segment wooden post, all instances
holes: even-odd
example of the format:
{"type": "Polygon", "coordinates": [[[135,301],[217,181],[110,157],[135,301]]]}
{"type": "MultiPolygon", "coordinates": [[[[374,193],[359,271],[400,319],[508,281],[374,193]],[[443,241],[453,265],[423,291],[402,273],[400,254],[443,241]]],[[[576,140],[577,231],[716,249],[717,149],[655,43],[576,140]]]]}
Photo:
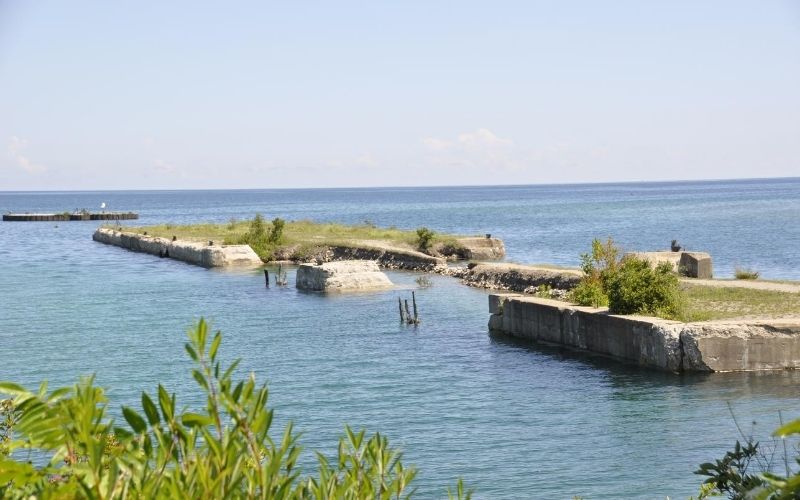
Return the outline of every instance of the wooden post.
{"type": "Polygon", "coordinates": [[[415,298],[415,293],[416,292],[412,291],[412,295],[413,311],[414,315],[413,319],[415,325],[419,323],[417,306],[415,298]]]}
{"type": "Polygon", "coordinates": [[[407,324],[411,324],[413,320],[411,318],[408,301],[406,298],[404,301],[405,308],[406,320],[407,324]]]}
{"type": "Polygon", "coordinates": [[[264,269],[265,283],[267,288],[269,288],[270,284],[269,283],[269,273],[267,269],[264,269]]]}
{"type": "Polygon", "coordinates": [[[400,297],[398,297],[398,301],[400,317],[400,322],[404,324],[405,320],[403,308],[402,301],[400,297]]]}

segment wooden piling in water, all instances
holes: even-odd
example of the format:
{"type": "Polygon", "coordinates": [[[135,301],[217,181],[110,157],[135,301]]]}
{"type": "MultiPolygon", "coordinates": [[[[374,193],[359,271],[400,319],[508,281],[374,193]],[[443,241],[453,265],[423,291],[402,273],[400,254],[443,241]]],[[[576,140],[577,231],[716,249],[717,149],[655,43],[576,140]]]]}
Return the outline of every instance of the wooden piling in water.
{"type": "Polygon", "coordinates": [[[264,273],[266,289],[270,287],[270,284],[269,273],[267,269],[264,269],[264,273]]]}
{"type": "Polygon", "coordinates": [[[413,312],[414,315],[413,320],[414,324],[418,324],[419,323],[417,306],[415,298],[415,293],[416,292],[412,291],[413,312]]]}

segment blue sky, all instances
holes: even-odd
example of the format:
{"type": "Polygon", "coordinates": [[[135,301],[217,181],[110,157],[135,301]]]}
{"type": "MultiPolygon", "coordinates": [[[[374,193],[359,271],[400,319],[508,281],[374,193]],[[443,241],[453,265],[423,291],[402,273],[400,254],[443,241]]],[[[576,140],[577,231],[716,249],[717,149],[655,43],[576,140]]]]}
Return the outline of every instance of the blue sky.
{"type": "Polygon", "coordinates": [[[354,2],[50,1],[0,0],[0,190],[325,187],[407,185],[515,184],[800,176],[800,1],[640,1],[354,2]]]}

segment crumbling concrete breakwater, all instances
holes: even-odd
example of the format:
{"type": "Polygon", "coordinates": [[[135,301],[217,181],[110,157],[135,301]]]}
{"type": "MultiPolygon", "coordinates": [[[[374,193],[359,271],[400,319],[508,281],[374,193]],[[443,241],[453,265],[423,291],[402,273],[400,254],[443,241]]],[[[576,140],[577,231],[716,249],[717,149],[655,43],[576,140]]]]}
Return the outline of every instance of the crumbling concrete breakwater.
{"type": "Polygon", "coordinates": [[[93,240],[102,243],[116,246],[133,251],[146,253],[160,257],[169,258],[204,267],[251,266],[257,266],[263,264],[257,254],[247,245],[213,245],[155,237],[136,233],[119,231],[107,228],[98,228],[93,235],[93,240]]]}
{"type": "Polygon", "coordinates": [[[490,320],[488,329],[510,336],[597,354],[646,367],[675,372],[707,372],[800,369],[800,320],[718,321],[696,323],[685,323],[641,316],[621,316],[608,314],[607,310],[576,306],[559,301],[512,294],[494,294],[489,297],[490,320]]]}
{"type": "Polygon", "coordinates": [[[296,277],[296,285],[298,289],[323,292],[338,291],[359,291],[389,289],[394,286],[386,275],[380,271],[376,261],[355,260],[353,261],[339,261],[320,264],[304,263],[299,266],[296,277]]]}
{"type": "Polygon", "coordinates": [[[403,248],[382,241],[358,241],[348,244],[333,245],[329,244],[304,249],[298,246],[279,249],[276,253],[277,260],[285,260],[297,263],[315,262],[319,264],[329,262],[349,260],[373,260],[381,267],[387,269],[433,272],[450,275],[447,265],[449,260],[480,258],[485,259],[501,259],[505,254],[505,248],[502,240],[495,238],[458,238],[456,246],[437,246],[432,249],[430,254],[407,248],[403,248]]]}
{"type": "Polygon", "coordinates": [[[499,263],[480,263],[463,267],[457,267],[438,269],[438,273],[462,279],[463,284],[475,287],[496,290],[501,290],[525,293],[534,293],[539,287],[546,286],[557,294],[564,294],[579,283],[582,276],[582,271],[567,269],[554,269],[541,267],[499,263]]]}
{"type": "Polygon", "coordinates": [[[439,257],[435,257],[416,251],[377,245],[350,246],[342,245],[326,245],[317,247],[310,251],[306,250],[299,254],[290,252],[283,257],[296,263],[315,262],[319,264],[328,262],[358,260],[368,260],[375,261],[381,267],[387,269],[433,272],[446,267],[446,259],[439,257]]]}
{"type": "MultiPolygon", "coordinates": [[[[166,257],[205,267],[221,267],[237,265],[262,265],[263,263],[256,253],[247,245],[222,245],[170,239],[101,227],[92,235],[95,241],[161,257],[166,257]]],[[[447,266],[445,259],[410,250],[389,247],[369,246],[322,245],[311,250],[285,249],[278,257],[296,263],[315,262],[320,264],[327,262],[357,260],[375,261],[382,268],[421,271],[433,271],[447,266]]]]}

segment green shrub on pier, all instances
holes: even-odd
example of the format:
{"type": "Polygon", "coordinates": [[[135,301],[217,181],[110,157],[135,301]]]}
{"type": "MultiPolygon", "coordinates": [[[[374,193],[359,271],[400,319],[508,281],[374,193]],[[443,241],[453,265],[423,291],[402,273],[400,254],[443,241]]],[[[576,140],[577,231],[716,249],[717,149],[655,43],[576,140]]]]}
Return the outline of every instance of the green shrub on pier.
{"type": "MultiPolygon", "coordinates": [[[[203,319],[190,332],[186,350],[194,363],[192,376],[206,400],[205,408],[189,410],[160,384],[156,394],[141,393],[141,410],[122,407],[123,422],[114,422],[107,414],[109,404],[104,390],[94,385],[93,378],[82,379],[77,385],[48,392],[46,384],[31,392],[14,383],[0,383],[0,393],[10,397],[0,407],[5,424],[0,429],[4,453],[0,454],[0,498],[204,498],[369,499],[409,498],[417,469],[403,465],[401,453],[390,446],[386,437],[380,434],[369,435],[346,428],[333,461],[318,453],[318,473],[309,477],[302,474],[297,464],[301,449],[291,423],[275,440],[270,434],[274,411],[267,406],[268,394],[266,386],[257,384],[254,375],[238,382],[232,378],[238,361],[226,367],[216,358],[222,338],[218,331],[212,338],[203,319]],[[31,453],[44,458],[38,466],[28,460],[31,453]]],[[[471,498],[460,480],[450,498],[471,498]]]]}
{"type": "Polygon", "coordinates": [[[641,314],[671,318],[676,318],[680,316],[682,308],[682,302],[678,276],[673,270],[671,265],[667,263],[662,263],[654,267],[648,261],[633,257],[629,257],[622,260],[618,269],[607,277],[606,289],[608,296],[609,312],[616,314],[641,314]]]}
{"type": "Polygon", "coordinates": [[[616,314],[643,314],[675,319],[681,317],[684,303],[678,277],[669,264],[661,264],[655,267],[648,261],[632,256],[620,258],[621,252],[610,237],[605,243],[595,238],[592,243],[592,251],[581,256],[581,265],[584,275],[581,281],[570,293],[570,300],[580,305],[596,307],[608,306],[610,312],[616,314]]]}
{"type": "Polygon", "coordinates": [[[237,238],[233,239],[227,237],[224,241],[225,244],[248,244],[258,256],[265,262],[272,260],[276,248],[283,240],[283,233],[286,222],[280,218],[273,219],[268,228],[266,222],[261,214],[256,214],[254,218],[249,224],[248,230],[237,238]]]}
{"type": "Polygon", "coordinates": [[[270,260],[272,256],[272,246],[269,241],[269,236],[263,216],[257,213],[254,218],[250,223],[247,231],[237,239],[231,242],[237,244],[248,244],[258,256],[264,261],[270,260]]]}
{"type": "Polygon", "coordinates": [[[276,218],[272,220],[268,238],[269,243],[276,245],[282,242],[283,236],[283,232],[285,225],[285,221],[280,218],[276,218]]]}
{"type": "Polygon", "coordinates": [[[761,274],[759,272],[751,269],[743,268],[738,268],[738,266],[735,270],[735,278],[738,280],[757,280],[761,274]]]}
{"type": "Polygon", "coordinates": [[[417,239],[416,243],[419,250],[423,252],[428,252],[432,245],[434,239],[436,235],[434,231],[431,230],[426,227],[421,227],[416,230],[417,239]]]}
{"type": "Polygon", "coordinates": [[[619,268],[619,250],[610,237],[605,243],[597,239],[593,240],[591,253],[585,253],[581,255],[581,266],[584,276],[581,281],[570,293],[570,300],[580,305],[595,307],[603,307],[608,305],[609,301],[607,290],[607,285],[609,278],[619,268]]]}

